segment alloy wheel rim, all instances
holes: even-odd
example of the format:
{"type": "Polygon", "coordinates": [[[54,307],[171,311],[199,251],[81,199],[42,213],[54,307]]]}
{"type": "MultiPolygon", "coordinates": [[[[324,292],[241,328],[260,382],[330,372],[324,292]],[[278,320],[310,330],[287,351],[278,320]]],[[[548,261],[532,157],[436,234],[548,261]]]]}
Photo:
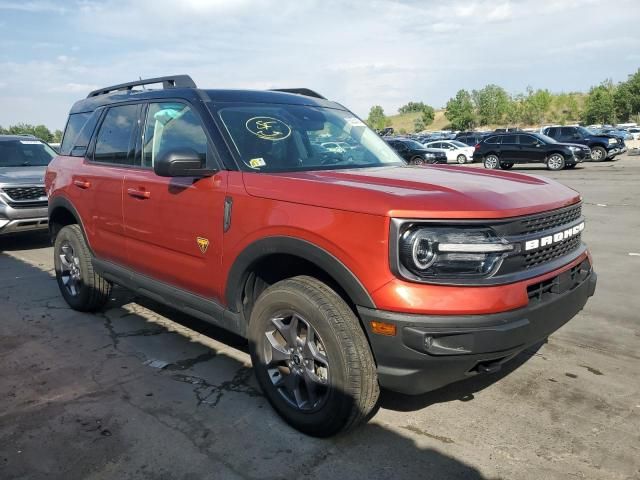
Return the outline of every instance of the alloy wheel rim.
{"type": "Polygon", "coordinates": [[[598,149],[593,149],[591,155],[593,160],[600,160],[602,157],[602,151],[598,149]]]}
{"type": "Polygon", "coordinates": [[[459,164],[463,164],[466,163],[466,157],[463,155],[459,155],[457,158],[459,164]]]}
{"type": "Polygon", "coordinates": [[[80,259],[75,253],[73,247],[70,243],[66,242],[61,245],[59,257],[61,270],[60,271],[60,278],[64,287],[69,295],[76,297],[80,292],[81,280],[80,259]]]}
{"type": "Polygon", "coordinates": [[[497,157],[493,156],[489,156],[486,160],[486,164],[489,168],[493,169],[497,167],[498,161],[497,157]]]}
{"type": "Polygon", "coordinates": [[[562,162],[561,157],[557,155],[552,155],[549,159],[548,163],[551,169],[559,169],[561,166],[562,162]]]}
{"type": "Polygon", "coordinates": [[[268,377],[282,398],[292,407],[305,412],[311,412],[316,411],[322,407],[326,401],[329,393],[329,362],[324,343],[320,336],[310,323],[301,316],[294,312],[283,312],[270,319],[269,326],[265,332],[264,355],[268,377]]]}

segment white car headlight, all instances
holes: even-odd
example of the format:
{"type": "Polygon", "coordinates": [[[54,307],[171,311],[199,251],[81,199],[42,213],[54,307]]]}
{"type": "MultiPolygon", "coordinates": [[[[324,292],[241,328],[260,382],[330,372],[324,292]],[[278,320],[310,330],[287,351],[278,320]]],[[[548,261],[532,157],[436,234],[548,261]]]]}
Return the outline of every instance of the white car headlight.
{"type": "Polygon", "coordinates": [[[613,144],[617,144],[617,140],[614,138],[610,138],[609,137],[608,142],[610,145],[613,144]]]}

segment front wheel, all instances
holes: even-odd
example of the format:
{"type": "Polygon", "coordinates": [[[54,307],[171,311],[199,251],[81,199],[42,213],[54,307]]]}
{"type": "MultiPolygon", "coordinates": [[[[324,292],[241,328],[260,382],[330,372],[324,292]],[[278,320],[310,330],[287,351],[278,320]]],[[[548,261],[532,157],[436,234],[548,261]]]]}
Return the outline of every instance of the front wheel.
{"type": "Polygon", "coordinates": [[[596,162],[603,161],[607,158],[607,154],[606,150],[602,147],[596,146],[591,149],[591,160],[596,162]]]}
{"type": "Polygon", "coordinates": [[[427,163],[424,158],[423,158],[419,156],[415,156],[410,160],[410,164],[415,165],[424,165],[427,163]]]}
{"type": "Polygon", "coordinates": [[[565,165],[565,160],[563,155],[557,153],[551,155],[547,160],[547,169],[554,171],[562,170],[565,165]]]}
{"type": "Polygon", "coordinates": [[[467,159],[465,155],[461,154],[457,156],[457,163],[460,164],[465,164],[467,161],[467,159]]]}
{"type": "Polygon", "coordinates": [[[498,169],[500,165],[500,162],[498,157],[494,154],[489,154],[491,155],[487,155],[484,159],[484,167],[488,169],[498,169]]]}
{"type": "Polygon", "coordinates": [[[109,299],[112,287],[111,283],[106,280],[94,271],[91,258],[91,253],[78,224],[64,226],[57,235],[54,244],[54,265],[57,283],[64,298],[71,308],[79,311],[92,312],[101,309],[109,299]]]}
{"type": "Polygon", "coordinates": [[[249,328],[250,352],[257,379],[268,400],[283,419],[295,428],[309,435],[326,437],[351,428],[368,419],[378,403],[379,389],[373,357],[363,331],[354,313],[337,293],[321,282],[311,277],[299,276],[273,284],[260,295],[252,312],[249,328]]]}

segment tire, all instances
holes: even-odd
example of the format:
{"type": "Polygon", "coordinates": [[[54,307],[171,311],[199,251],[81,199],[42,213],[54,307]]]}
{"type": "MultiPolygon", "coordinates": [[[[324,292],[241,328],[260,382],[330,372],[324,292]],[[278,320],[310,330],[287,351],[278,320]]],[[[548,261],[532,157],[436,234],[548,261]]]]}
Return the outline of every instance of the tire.
{"type": "Polygon", "coordinates": [[[500,168],[504,170],[508,170],[512,168],[515,165],[512,163],[501,163],[500,166],[500,168]]]}
{"type": "Polygon", "coordinates": [[[498,169],[500,166],[500,161],[497,155],[493,154],[488,154],[484,159],[484,167],[488,169],[498,169]]]}
{"type": "Polygon", "coordinates": [[[428,163],[425,159],[419,156],[416,156],[412,157],[409,163],[412,165],[424,165],[428,163]]]}
{"type": "Polygon", "coordinates": [[[565,166],[565,159],[563,155],[559,153],[552,153],[547,159],[547,167],[549,170],[556,171],[562,170],[565,166]]]}
{"type": "Polygon", "coordinates": [[[112,284],[93,271],[92,256],[79,225],[74,224],[63,227],[57,235],[54,245],[54,264],[57,283],[65,300],[72,309],[85,312],[92,312],[100,310],[109,300],[112,288],[112,284]]]}
{"type": "Polygon", "coordinates": [[[300,431],[313,436],[327,437],[352,428],[365,421],[375,412],[379,395],[376,370],[373,357],[364,333],[355,315],[342,298],[326,285],[311,277],[299,276],[278,282],[265,290],[257,300],[251,315],[249,330],[250,352],[257,380],[272,406],[285,421],[300,431]],[[297,335],[292,335],[290,328],[295,322],[297,335]],[[293,349],[290,345],[300,346],[293,349]]]}
{"type": "Polygon", "coordinates": [[[596,146],[591,149],[591,160],[596,162],[603,161],[607,159],[607,154],[606,150],[602,147],[598,146],[596,146]]]}
{"type": "Polygon", "coordinates": [[[457,160],[456,158],[458,164],[463,164],[467,163],[467,159],[465,155],[461,154],[457,156],[457,160]]]}

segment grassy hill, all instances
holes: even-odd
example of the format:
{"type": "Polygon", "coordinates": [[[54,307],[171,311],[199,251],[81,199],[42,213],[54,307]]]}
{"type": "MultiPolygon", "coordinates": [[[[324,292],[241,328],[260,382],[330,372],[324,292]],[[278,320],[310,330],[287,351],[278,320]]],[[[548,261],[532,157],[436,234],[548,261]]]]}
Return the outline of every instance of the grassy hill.
{"type": "MultiPolygon", "coordinates": [[[[414,132],[414,121],[421,117],[421,113],[415,113],[402,114],[398,114],[390,116],[389,117],[391,121],[391,125],[398,134],[403,128],[408,133],[414,132]]],[[[444,115],[444,110],[436,110],[434,121],[430,124],[426,126],[426,130],[443,130],[449,123],[449,122],[444,115]]]]}

